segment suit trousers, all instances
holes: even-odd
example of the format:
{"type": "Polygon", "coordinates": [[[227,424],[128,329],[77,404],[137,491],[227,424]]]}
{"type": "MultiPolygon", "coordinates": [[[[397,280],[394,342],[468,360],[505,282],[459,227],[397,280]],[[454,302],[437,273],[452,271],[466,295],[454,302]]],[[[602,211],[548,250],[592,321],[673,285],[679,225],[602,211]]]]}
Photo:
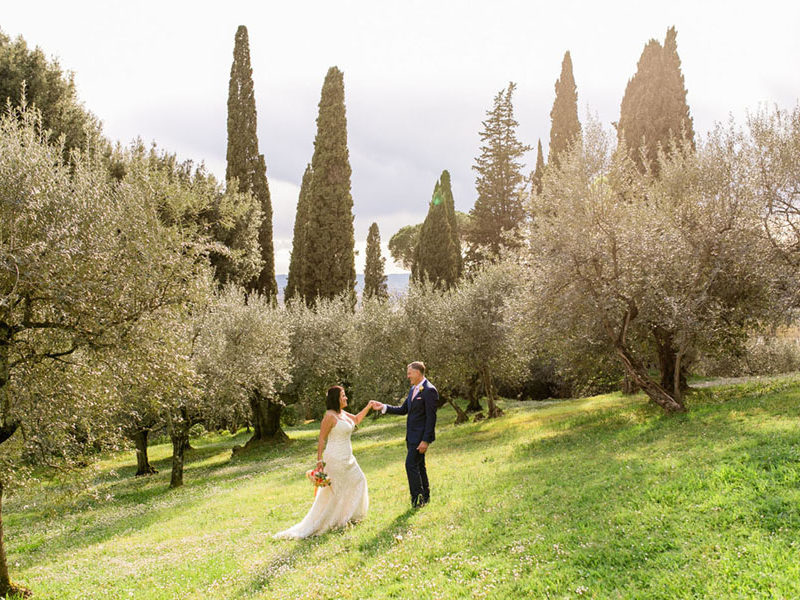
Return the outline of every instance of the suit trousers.
{"type": "Polygon", "coordinates": [[[408,479],[412,505],[416,506],[426,503],[430,500],[430,494],[429,483],[425,463],[425,454],[418,452],[417,448],[418,444],[412,444],[407,442],[407,449],[408,451],[405,464],[408,479]]]}

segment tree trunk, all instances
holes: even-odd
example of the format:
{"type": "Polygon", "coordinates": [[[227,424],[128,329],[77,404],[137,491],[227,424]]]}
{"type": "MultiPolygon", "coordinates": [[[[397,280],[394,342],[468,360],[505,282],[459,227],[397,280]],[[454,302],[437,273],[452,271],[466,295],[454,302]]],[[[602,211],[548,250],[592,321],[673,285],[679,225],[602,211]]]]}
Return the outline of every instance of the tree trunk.
{"type": "Polygon", "coordinates": [[[272,399],[263,396],[257,389],[252,394],[250,399],[253,421],[253,435],[244,446],[245,449],[254,445],[270,442],[271,443],[288,441],[289,438],[281,428],[280,419],[283,407],[281,403],[272,401],[272,399]]]}
{"type": "MultiPolygon", "coordinates": [[[[455,423],[457,425],[467,422],[469,419],[467,413],[463,410],[448,396],[444,400],[456,411],[457,417],[455,423]]],[[[375,412],[378,414],[378,411],[375,412]]]]}
{"type": "Polygon", "coordinates": [[[172,438],[173,451],[171,475],[170,484],[169,488],[176,488],[183,485],[184,454],[185,450],[186,439],[179,435],[173,435],[172,438]]]}
{"type": "Polygon", "coordinates": [[[3,485],[0,481],[0,597],[6,597],[14,594],[26,598],[31,596],[31,591],[25,588],[15,585],[11,583],[8,569],[7,558],[5,550],[5,544],[2,517],[2,505],[3,485]]]}
{"type": "Polygon", "coordinates": [[[183,485],[184,456],[188,438],[189,422],[186,408],[182,406],[178,410],[174,418],[171,410],[167,416],[167,424],[173,448],[172,464],[170,484],[169,488],[176,488],[183,485]]]}
{"type": "Polygon", "coordinates": [[[502,416],[503,412],[497,405],[497,398],[491,375],[488,369],[484,369],[482,377],[488,402],[488,413],[487,418],[496,418],[502,416]]]}
{"type": "Polygon", "coordinates": [[[480,380],[480,376],[477,374],[472,374],[469,384],[467,388],[468,404],[465,412],[481,412],[483,409],[480,403],[480,395],[478,392],[478,384],[480,380]]]}
{"type": "Polygon", "coordinates": [[[150,465],[148,457],[148,441],[149,429],[140,429],[134,433],[133,438],[136,447],[137,467],[136,476],[144,476],[159,473],[156,469],[150,465]]]}
{"type": "Polygon", "coordinates": [[[661,328],[653,328],[652,333],[655,341],[661,381],[660,382],[661,387],[667,390],[673,389],[676,376],[676,364],[678,367],[679,378],[681,390],[688,389],[687,375],[685,371],[685,367],[680,367],[680,362],[676,360],[678,352],[675,347],[673,334],[670,332],[661,328]]]}
{"type": "Polygon", "coordinates": [[[617,342],[615,349],[622,362],[627,372],[635,384],[640,387],[651,400],[668,412],[683,412],[686,410],[680,399],[673,398],[664,388],[649,377],[643,365],[631,355],[629,351],[621,344],[617,342]]]}

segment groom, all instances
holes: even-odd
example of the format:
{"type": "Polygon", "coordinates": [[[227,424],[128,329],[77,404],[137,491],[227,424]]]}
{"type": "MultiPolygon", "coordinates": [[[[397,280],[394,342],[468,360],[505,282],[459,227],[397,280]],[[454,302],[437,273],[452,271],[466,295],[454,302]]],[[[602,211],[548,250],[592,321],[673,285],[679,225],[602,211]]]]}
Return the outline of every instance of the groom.
{"type": "Polygon", "coordinates": [[[421,362],[413,362],[407,366],[407,376],[412,386],[404,403],[400,406],[391,406],[375,401],[372,405],[384,414],[407,414],[407,425],[406,442],[408,451],[405,464],[410,489],[412,506],[419,509],[430,501],[430,491],[425,462],[425,454],[429,446],[435,440],[435,428],[438,397],[438,391],[425,377],[425,365],[421,362]]]}

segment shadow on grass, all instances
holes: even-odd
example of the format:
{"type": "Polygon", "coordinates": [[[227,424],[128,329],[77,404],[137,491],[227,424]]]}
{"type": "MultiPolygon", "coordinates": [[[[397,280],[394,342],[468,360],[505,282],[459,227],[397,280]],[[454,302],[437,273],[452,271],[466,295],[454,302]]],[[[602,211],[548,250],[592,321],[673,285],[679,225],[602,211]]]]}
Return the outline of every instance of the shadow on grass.
{"type": "Polygon", "coordinates": [[[318,548],[327,536],[322,537],[288,542],[292,546],[281,550],[278,554],[256,569],[251,580],[235,593],[235,598],[248,598],[258,594],[270,588],[272,581],[276,578],[292,570],[297,562],[318,548]]]}
{"type": "Polygon", "coordinates": [[[274,580],[291,571],[295,568],[295,564],[301,561],[321,547],[347,532],[347,528],[342,528],[329,531],[321,535],[299,540],[283,540],[279,542],[281,546],[279,553],[260,566],[253,572],[251,580],[235,593],[235,598],[249,598],[270,589],[271,585],[274,580]]]}
{"type": "Polygon", "coordinates": [[[374,556],[382,550],[385,550],[392,546],[394,538],[400,533],[415,511],[415,508],[409,508],[399,515],[381,531],[376,534],[372,539],[362,542],[359,546],[359,551],[368,556],[374,556]]]}

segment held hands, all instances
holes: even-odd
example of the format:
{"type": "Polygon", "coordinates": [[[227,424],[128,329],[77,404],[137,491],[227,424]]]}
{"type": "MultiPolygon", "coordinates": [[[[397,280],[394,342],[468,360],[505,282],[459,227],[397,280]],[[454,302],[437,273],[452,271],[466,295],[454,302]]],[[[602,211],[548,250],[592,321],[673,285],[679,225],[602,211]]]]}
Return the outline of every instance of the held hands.
{"type": "Polygon", "coordinates": [[[373,410],[378,410],[378,411],[382,410],[384,405],[381,403],[377,401],[372,401],[369,403],[369,407],[373,410]]]}

